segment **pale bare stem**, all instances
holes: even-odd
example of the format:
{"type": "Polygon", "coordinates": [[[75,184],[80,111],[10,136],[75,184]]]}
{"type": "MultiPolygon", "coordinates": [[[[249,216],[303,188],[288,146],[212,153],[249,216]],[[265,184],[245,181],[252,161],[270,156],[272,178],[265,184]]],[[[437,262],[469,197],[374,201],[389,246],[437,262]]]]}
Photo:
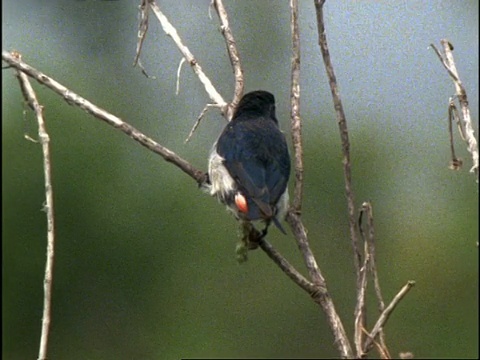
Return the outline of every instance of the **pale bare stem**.
{"type": "Polygon", "coordinates": [[[139,6],[140,20],[139,22],[138,39],[136,50],[136,54],[134,60],[134,66],[137,65],[140,55],[143,44],[146,37],[146,34],[148,30],[148,0],[141,0],[141,5],[139,6]]]}
{"type": "Polygon", "coordinates": [[[336,346],[342,358],[353,358],[353,353],[347,336],[340,318],[336,311],[332,300],[328,292],[326,282],[319,268],[309,245],[307,233],[299,215],[291,209],[287,213],[286,219],[290,226],[306,265],[310,277],[316,288],[316,292],[311,295],[313,300],[320,305],[327,317],[327,321],[334,336],[336,346]]]}
{"type": "Polygon", "coordinates": [[[198,117],[191,130],[188,136],[185,141],[185,143],[189,142],[195,131],[199,125],[201,120],[202,120],[208,110],[213,107],[213,108],[217,108],[220,106],[213,104],[207,104],[202,111],[198,117]]]}
{"type": "Polygon", "coordinates": [[[312,282],[308,280],[293,267],[278,251],[273,248],[271,244],[266,241],[265,238],[260,238],[259,245],[262,249],[282,270],[286,275],[300,287],[310,294],[314,294],[317,290],[316,286],[312,282]]]}
{"type": "Polygon", "coordinates": [[[97,118],[118,129],[145,147],[163,157],[167,162],[171,162],[195,180],[200,185],[205,182],[206,176],[204,172],[194,167],[187,161],[182,158],[172,151],[151,139],[118,117],[95,105],[67,88],[58,82],[20,60],[17,59],[6,51],[2,50],[2,60],[6,62],[11,66],[23,72],[36,80],[64,98],[70,105],[75,105],[97,118]]]}
{"type": "Polygon", "coordinates": [[[442,39],[441,43],[444,49],[444,57],[435,46],[436,45],[431,44],[432,47],[454,82],[457,97],[461,108],[464,127],[464,134],[467,144],[467,149],[470,153],[472,157],[472,167],[469,171],[475,174],[477,183],[478,182],[479,170],[478,172],[479,164],[479,158],[478,143],[474,131],[471,118],[466,91],[460,79],[453,57],[453,45],[446,39],[442,39]]]}
{"type": "MultiPolygon", "coordinates": [[[[376,266],[375,236],[373,218],[373,209],[370,202],[363,202],[359,219],[359,228],[362,238],[368,246],[364,255],[369,258],[369,265],[368,270],[372,277],[380,315],[385,310],[385,306],[379,280],[378,272],[376,266]],[[367,218],[367,235],[365,238],[365,232],[363,231],[362,218],[364,214],[367,218]]],[[[380,342],[377,346],[382,357],[383,358],[391,358],[386,344],[384,332],[382,328],[379,333],[379,338],[380,342]]]]}
{"type": "Polygon", "coordinates": [[[235,79],[235,84],[234,95],[227,112],[227,120],[230,120],[244,92],[244,77],[237,46],[230,27],[228,19],[228,15],[222,0],[212,0],[212,4],[216,11],[220,20],[222,34],[225,38],[227,50],[233,70],[235,79]]]}
{"type": "Polygon", "coordinates": [[[188,48],[183,43],[175,28],[161,11],[156,2],[150,0],[150,7],[159,21],[166,35],[170,36],[184,57],[188,62],[199,79],[204,86],[206,91],[213,103],[222,107],[222,113],[226,113],[227,104],[223,98],[218,92],[210,80],[203,71],[201,67],[188,48]]]}
{"type": "Polygon", "coordinates": [[[140,17],[138,35],[137,34],[138,39],[135,58],[134,59],[134,66],[139,66],[143,74],[148,78],[156,79],[154,78],[156,77],[148,75],[145,69],[140,60],[140,56],[142,47],[148,30],[148,0],[142,0],[139,7],[140,17]]]}
{"type": "MultiPolygon", "coordinates": [[[[38,124],[38,136],[42,147],[45,189],[45,203],[43,208],[46,213],[47,221],[47,253],[44,280],[44,300],[40,344],[39,349],[38,360],[47,360],[49,334],[51,319],[51,308],[53,279],[54,249],[55,240],[54,215],[53,192],[51,170],[51,160],[49,144],[49,137],[43,115],[43,108],[38,101],[35,93],[27,76],[18,69],[16,75],[19,81],[23,96],[30,108],[34,111],[38,124]]],[[[16,53],[13,55],[20,60],[21,58],[20,54],[16,53]]]]}
{"type": "Polygon", "coordinates": [[[375,339],[379,333],[384,327],[388,319],[400,301],[404,298],[411,288],[415,285],[415,281],[408,281],[391,302],[384,310],[377,321],[372,330],[368,335],[364,345],[364,353],[368,353],[372,346],[375,339]]]}
{"type": "Polygon", "coordinates": [[[177,70],[177,74],[176,91],[176,95],[178,95],[179,94],[180,78],[181,71],[182,67],[186,60],[184,57],[183,57],[179,63],[179,65],[177,70]]]}
{"type": "Polygon", "coordinates": [[[459,158],[456,157],[454,144],[453,129],[453,121],[455,121],[460,131],[461,136],[465,141],[463,129],[460,126],[459,114],[453,99],[454,98],[450,98],[448,112],[448,120],[449,136],[451,156],[451,160],[449,166],[450,169],[455,170],[460,170],[464,162],[459,158]]]}
{"type": "Polygon", "coordinates": [[[300,114],[300,38],[298,22],[298,0],[290,0],[291,18],[292,49],[291,72],[291,133],[295,159],[295,182],[294,197],[292,206],[295,212],[301,214],[303,194],[304,173],[303,156],[302,129],[300,114]]]}
{"type": "Polygon", "coordinates": [[[363,358],[365,354],[363,352],[363,336],[366,326],[366,303],[367,279],[369,261],[368,250],[368,244],[364,239],[364,258],[363,265],[360,270],[360,289],[357,293],[357,298],[354,313],[355,320],[354,321],[354,342],[357,354],[357,358],[363,358]]]}
{"type": "Polygon", "coordinates": [[[357,276],[357,291],[360,291],[361,276],[360,272],[361,258],[358,241],[356,226],[355,208],[354,195],[351,176],[350,147],[347,123],[332,63],[330,57],[326,36],[324,21],[323,6],[326,0],[314,0],[316,10],[318,31],[319,35],[319,43],[328,78],[339,128],[342,146],[343,160],[342,159],[344,173],[345,189],[347,200],[349,227],[354,256],[354,264],[357,276]]]}

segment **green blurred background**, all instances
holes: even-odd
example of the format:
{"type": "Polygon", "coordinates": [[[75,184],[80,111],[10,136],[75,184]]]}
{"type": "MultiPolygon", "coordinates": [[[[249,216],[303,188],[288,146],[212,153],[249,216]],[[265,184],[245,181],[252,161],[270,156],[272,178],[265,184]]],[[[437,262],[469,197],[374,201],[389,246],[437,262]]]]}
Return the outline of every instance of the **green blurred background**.
{"type": "MultiPolygon", "coordinates": [[[[238,232],[236,222],[215,200],[202,193],[188,176],[114,129],[67,103],[44,87],[34,84],[44,109],[51,140],[56,226],[56,251],[49,359],[116,359],[241,358],[305,358],[338,357],[329,328],[320,309],[260,251],[251,252],[249,262],[239,266],[233,255],[238,232]]],[[[367,199],[374,205],[379,274],[387,302],[410,278],[417,284],[392,315],[385,331],[392,355],[409,350],[417,357],[478,358],[478,187],[469,171],[472,161],[457,133],[458,152],[466,164],[459,172],[448,171],[447,103],[455,88],[429,45],[445,37],[453,43],[458,70],[467,90],[476,131],[478,127],[478,1],[428,1],[376,2],[328,1],[326,7],[327,34],[350,129],[354,187],[358,207],[367,199]]],[[[20,51],[25,61],[96,104],[112,112],[205,171],[209,150],[225,123],[217,111],[210,111],[189,144],[183,141],[209,98],[188,65],[182,71],[179,96],[175,95],[176,72],[181,55],[152,16],[141,60],[153,79],[147,79],[132,65],[136,46],[138,17],[136,1],[6,1],[2,2],[3,49],[20,51]]],[[[3,69],[2,86],[2,214],[2,356],[7,359],[31,359],[37,356],[41,325],[46,238],[41,147],[24,139],[24,133],[36,138],[36,123],[32,112],[27,112],[13,71],[3,69]]],[[[319,51],[313,1],[301,1],[300,16],[302,59],[302,116],[305,138],[305,177],[304,219],[311,243],[347,331],[352,335],[355,279],[347,223],[339,137],[328,85],[319,51]]],[[[246,75],[246,90],[265,89],[275,93],[281,127],[289,133],[290,30],[288,1],[225,1],[246,75]]],[[[229,101],[233,91],[233,76],[216,16],[208,18],[208,1],[169,1],[159,3],[218,90],[229,101]]],[[[268,238],[298,268],[305,272],[295,241],[273,229],[268,238]]],[[[372,296],[369,317],[371,327],[377,316],[372,296]]]]}

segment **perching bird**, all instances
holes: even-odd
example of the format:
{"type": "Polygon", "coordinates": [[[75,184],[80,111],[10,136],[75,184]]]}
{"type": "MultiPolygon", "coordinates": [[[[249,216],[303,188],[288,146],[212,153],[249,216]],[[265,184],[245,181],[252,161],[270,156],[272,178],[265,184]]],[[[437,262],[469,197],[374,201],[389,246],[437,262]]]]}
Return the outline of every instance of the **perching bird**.
{"type": "Polygon", "coordinates": [[[285,137],[278,127],[278,122],[275,115],[275,99],[271,93],[264,91],[254,91],[244,95],[240,101],[231,121],[227,125],[214,145],[210,155],[208,171],[211,184],[210,193],[215,196],[229,208],[240,221],[250,223],[251,221],[262,220],[267,224],[261,236],[266,235],[268,227],[272,221],[284,234],[285,231],[279,222],[285,217],[289,199],[287,185],[290,172],[290,158],[285,137]]]}

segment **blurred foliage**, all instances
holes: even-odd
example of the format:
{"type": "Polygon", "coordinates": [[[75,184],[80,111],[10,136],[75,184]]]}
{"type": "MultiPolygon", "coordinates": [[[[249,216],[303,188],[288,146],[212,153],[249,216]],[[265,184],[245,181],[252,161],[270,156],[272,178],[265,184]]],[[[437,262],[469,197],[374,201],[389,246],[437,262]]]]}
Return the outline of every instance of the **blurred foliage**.
{"type": "MultiPolygon", "coordinates": [[[[112,128],[69,105],[43,87],[34,86],[43,105],[51,141],[57,241],[56,249],[52,324],[49,351],[50,359],[113,359],[234,358],[322,358],[338,356],[324,314],[260,250],[252,252],[247,264],[237,265],[234,252],[238,230],[233,218],[181,171],[112,128]]],[[[447,35],[455,46],[457,65],[469,92],[472,115],[478,120],[478,48],[471,44],[478,44],[478,2],[435,2],[424,7],[421,1],[378,5],[344,1],[327,3],[329,40],[350,127],[354,186],[357,204],[370,199],[374,207],[379,274],[386,302],[410,279],[417,284],[392,315],[385,332],[392,354],[410,350],[417,357],[478,358],[478,186],[468,171],[469,155],[461,144],[459,150],[467,165],[459,173],[448,170],[447,100],[454,87],[428,45],[447,35]],[[456,25],[461,17],[469,27],[456,25]]],[[[25,61],[118,116],[205,170],[209,150],[225,123],[218,113],[210,111],[191,142],[183,144],[189,130],[208,98],[190,69],[183,68],[178,97],[174,92],[179,53],[152,18],[142,60],[155,80],[147,79],[132,65],[136,39],[137,14],[135,4],[111,1],[40,2],[4,0],[3,48],[22,52],[25,61]]],[[[35,358],[39,344],[46,237],[41,147],[24,139],[25,132],[35,138],[36,126],[33,114],[26,112],[13,72],[4,69],[2,81],[2,236],[2,355],[7,359],[35,358]]],[[[302,1],[302,118],[304,122],[306,182],[303,214],[310,241],[348,333],[353,330],[354,272],[348,231],[338,131],[318,49],[313,5],[302,1]]],[[[288,11],[287,3],[230,1],[226,4],[245,68],[247,90],[261,88],[275,92],[281,126],[288,133],[288,103],[290,61],[288,11]]],[[[190,2],[187,9],[175,1],[161,1],[163,9],[226,100],[233,88],[231,71],[216,20],[207,18],[208,1],[190,2]]],[[[305,269],[293,239],[272,230],[268,238],[298,269],[305,269]]],[[[369,322],[374,324],[376,304],[371,296],[369,322]]]]}

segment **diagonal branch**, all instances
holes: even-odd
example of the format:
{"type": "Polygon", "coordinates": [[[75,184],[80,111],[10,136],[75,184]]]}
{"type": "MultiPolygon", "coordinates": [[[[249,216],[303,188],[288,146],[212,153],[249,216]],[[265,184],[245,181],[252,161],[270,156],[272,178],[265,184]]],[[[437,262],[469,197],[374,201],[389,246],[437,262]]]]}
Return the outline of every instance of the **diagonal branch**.
{"type": "Polygon", "coordinates": [[[163,157],[167,162],[171,162],[195,180],[199,184],[203,184],[205,180],[206,176],[204,172],[193,167],[189,162],[182,158],[172,151],[156,142],[132,126],[125,122],[120,118],[95,105],[79,95],[70,90],[63,85],[41,72],[20,60],[16,58],[6,51],[2,50],[2,60],[18,70],[23,72],[63,97],[65,101],[71,105],[75,105],[97,118],[118,129],[145,147],[163,157]]]}
{"type": "Polygon", "coordinates": [[[364,352],[366,353],[370,350],[377,335],[381,332],[385,325],[388,319],[400,301],[404,298],[411,288],[415,285],[415,281],[408,281],[406,285],[401,289],[391,302],[384,310],[381,314],[379,318],[367,338],[364,345],[364,352]]]}
{"type": "Polygon", "coordinates": [[[168,18],[164,15],[155,1],[150,1],[150,7],[159,21],[165,33],[170,36],[182,54],[186,59],[201,82],[204,86],[206,91],[213,103],[222,107],[224,114],[227,104],[223,98],[218,92],[210,80],[205,74],[195,58],[186,45],[184,45],[174,26],[169,22],[168,18]]]}

